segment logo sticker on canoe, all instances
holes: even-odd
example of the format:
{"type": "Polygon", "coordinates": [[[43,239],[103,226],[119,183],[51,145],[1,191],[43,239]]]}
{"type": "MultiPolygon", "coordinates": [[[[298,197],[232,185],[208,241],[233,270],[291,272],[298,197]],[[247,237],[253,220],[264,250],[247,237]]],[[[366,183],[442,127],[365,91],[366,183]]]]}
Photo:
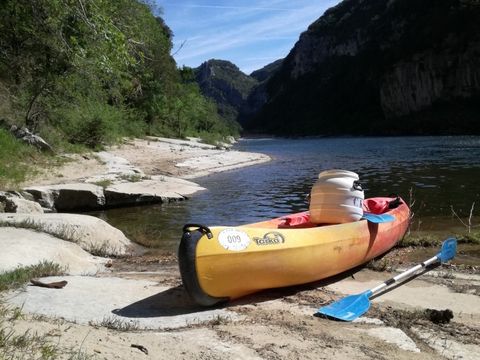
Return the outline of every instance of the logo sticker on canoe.
{"type": "Polygon", "coordinates": [[[227,250],[236,251],[241,251],[247,248],[250,243],[250,239],[248,235],[244,232],[233,228],[227,228],[220,232],[218,236],[218,240],[221,245],[227,250]]]}
{"type": "Polygon", "coordinates": [[[253,240],[255,241],[257,245],[261,246],[262,245],[269,245],[280,244],[285,242],[285,240],[282,234],[278,232],[269,232],[265,234],[264,234],[263,238],[256,237],[255,236],[253,240]]]}

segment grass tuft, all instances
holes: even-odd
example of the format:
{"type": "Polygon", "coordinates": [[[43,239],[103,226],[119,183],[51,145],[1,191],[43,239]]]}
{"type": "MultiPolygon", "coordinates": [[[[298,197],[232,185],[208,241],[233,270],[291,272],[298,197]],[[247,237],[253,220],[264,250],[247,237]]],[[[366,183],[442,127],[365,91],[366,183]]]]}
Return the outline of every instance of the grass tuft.
{"type": "Polygon", "coordinates": [[[89,325],[97,327],[104,327],[110,329],[124,332],[131,331],[135,331],[139,329],[138,321],[126,321],[121,319],[117,317],[109,316],[111,317],[104,317],[101,322],[90,322],[89,325]]]}
{"type": "Polygon", "coordinates": [[[122,180],[130,182],[139,182],[143,180],[143,176],[139,174],[123,174],[118,177],[122,180]]]}
{"type": "Polygon", "coordinates": [[[33,147],[22,143],[5,130],[0,129],[0,189],[17,188],[19,184],[26,180],[27,176],[34,171],[35,168],[33,164],[38,163],[39,160],[47,157],[40,153],[33,147]]]}
{"type": "Polygon", "coordinates": [[[25,267],[19,267],[14,270],[6,272],[0,274],[0,291],[11,290],[22,286],[33,278],[36,278],[49,276],[60,275],[64,273],[64,269],[59,265],[49,261],[44,261],[39,264],[25,267]]]}
{"type": "Polygon", "coordinates": [[[113,181],[108,179],[103,179],[105,180],[100,180],[96,182],[94,182],[94,184],[103,188],[104,190],[113,184],[113,181]]]}
{"type": "Polygon", "coordinates": [[[0,227],[11,227],[24,229],[28,229],[49,234],[63,240],[73,242],[77,242],[76,239],[78,239],[77,229],[75,227],[68,224],[63,224],[59,226],[55,227],[51,227],[47,224],[44,224],[36,222],[32,219],[27,219],[20,221],[16,222],[12,221],[0,221],[0,227]]]}
{"type": "Polygon", "coordinates": [[[112,257],[112,254],[116,253],[112,247],[106,242],[100,244],[90,243],[87,249],[86,249],[90,254],[94,256],[105,257],[112,257]]]}
{"type": "MultiPolygon", "coordinates": [[[[427,234],[417,235],[411,234],[404,237],[397,245],[399,247],[435,247],[440,246],[445,239],[445,236],[427,234]]],[[[475,232],[460,234],[453,234],[452,236],[456,238],[459,244],[480,244],[480,230],[475,232]]]]}

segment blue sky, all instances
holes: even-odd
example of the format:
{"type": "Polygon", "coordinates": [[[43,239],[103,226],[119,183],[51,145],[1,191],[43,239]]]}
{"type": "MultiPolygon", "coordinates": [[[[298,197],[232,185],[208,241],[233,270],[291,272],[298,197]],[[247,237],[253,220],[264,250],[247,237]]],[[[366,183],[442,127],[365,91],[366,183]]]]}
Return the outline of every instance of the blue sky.
{"type": "Polygon", "coordinates": [[[305,31],[309,25],[323,14],[325,10],[337,4],[340,0],[227,0],[223,1],[215,0],[156,0],[162,11],[162,16],[174,34],[174,46],[172,52],[179,67],[183,65],[197,67],[203,62],[212,58],[228,60],[234,63],[247,74],[287,55],[298,39],[301,32],[305,31]],[[179,49],[183,42],[183,47],[179,49]]]}

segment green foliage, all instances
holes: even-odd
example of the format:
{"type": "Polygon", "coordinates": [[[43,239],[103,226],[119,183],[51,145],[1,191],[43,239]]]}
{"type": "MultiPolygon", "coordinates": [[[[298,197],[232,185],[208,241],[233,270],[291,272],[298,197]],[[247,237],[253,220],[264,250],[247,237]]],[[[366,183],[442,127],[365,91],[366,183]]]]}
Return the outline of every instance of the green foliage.
{"type": "Polygon", "coordinates": [[[127,110],[120,107],[111,105],[91,99],[86,99],[78,104],[56,110],[55,114],[63,120],[56,125],[66,135],[69,142],[73,144],[82,144],[92,148],[111,143],[122,136],[137,136],[141,135],[146,127],[145,123],[135,120],[127,110]]]}
{"type": "MultiPolygon", "coordinates": [[[[440,246],[445,239],[445,236],[442,234],[409,234],[402,239],[396,246],[403,247],[425,247],[440,246]]],[[[459,244],[474,244],[476,245],[480,244],[480,231],[474,231],[470,232],[465,232],[454,234],[454,236],[457,240],[459,244]]]]}
{"type": "MultiPolygon", "coordinates": [[[[126,136],[140,136],[148,134],[182,137],[211,131],[235,135],[237,129],[217,116],[215,106],[203,97],[195,84],[188,80],[188,69],[178,70],[170,54],[172,33],[160,17],[156,17],[145,3],[135,0],[3,0],[0,9],[0,77],[0,118],[7,118],[9,122],[28,127],[46,137],[56,149],[97,148],[126,136]]],[[[21,167],[17,176],[2,166],[0,177],[23,177],[21,167]]],[[[12,151],[2,148],[6,146],[2,140],[0,151],[12,151]]]]}
{"type": "Polygon", "coordinates": [[[29,169],[29,162],[34,162],[40,156],[35,149],[18,141],[6,131],[0,128],[0,188],[4,188],[18,184],[26,179],[29,169]]]}
{"type": "Polygon", "coordinates": [[[252,90],[258,83],[256,79],[245,74],[235,65],[228,61],[220,60],[209,60],[194,70],[196,79],[200,87],[203,94],[213,100],[218,105],[218,112],[225,121],[235,121],[241,108],[244,104],[248,96],[252,90]]]}
{"type": "Polygon", "coordinates": [[[44,277],[48,276],[59,275],[63,273],[62,268],[57,264],[48,261],[44,261],[39,264],[25,267],[20,267],[12,271],[6,272],[0,274],[0,291],[3,291],[11,289],[17,288],[23,285],[33,278],[44,277]]]}

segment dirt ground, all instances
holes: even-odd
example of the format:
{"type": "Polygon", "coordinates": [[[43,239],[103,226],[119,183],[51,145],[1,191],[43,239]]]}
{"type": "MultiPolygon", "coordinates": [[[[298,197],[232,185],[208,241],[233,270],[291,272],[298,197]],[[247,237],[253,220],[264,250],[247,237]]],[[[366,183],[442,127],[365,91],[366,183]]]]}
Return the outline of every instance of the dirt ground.
{"type": "MultiPolygon", "coordinates": [[[[151,253],[142,256],[114,260],[109,272],[99,275],[106,278],[115,277],[138,281],[146,280],[157,284],[169,294],[166,301],[171,311],[157,317],[158,323],[170,321],[176,316],[197,315],[199,320],[169,328],[142,330],[141,326],[131,325],[127,316],[124,321],[105,321],[83,324],[42,315],[27,313],[10,324],[17,334],[28,331],[42,337],[56,345],[66,359],[76,353],[96,359],[327,359],[475,359],[480,351],[480,300],[479,295],[480,275],[454,272],[446,266],[416,279],[404,286],[419,295],[428,292],[431,308],[415,306],[415,302],[395,296],[396,290],[389,293],[393,298],[372,300],[372,307],[366,315],[353,323],[340,322],[314,316],[316,309],[344,295],[334,288],[344,284],[350,289],[352,283],[363,289],[372,281],[379,283],[393,275],[387,271],[377,272],[364,267],[325,281],[300,286],[264,291],[222,306],[214,311],[227,311],[203,318],[205,310],[192,303],[182,286],[175,254],[151,253]],[[453,318],[442,316],[452,302],[471,307],[462,312],[461,307],[453,307],[453,318]],[[440,295],[447,291],[448,298],[440,295]]],[[[388,254],[392,267],[409,265],[404,256],[405,249],[395,249],[388,254]]]]}

